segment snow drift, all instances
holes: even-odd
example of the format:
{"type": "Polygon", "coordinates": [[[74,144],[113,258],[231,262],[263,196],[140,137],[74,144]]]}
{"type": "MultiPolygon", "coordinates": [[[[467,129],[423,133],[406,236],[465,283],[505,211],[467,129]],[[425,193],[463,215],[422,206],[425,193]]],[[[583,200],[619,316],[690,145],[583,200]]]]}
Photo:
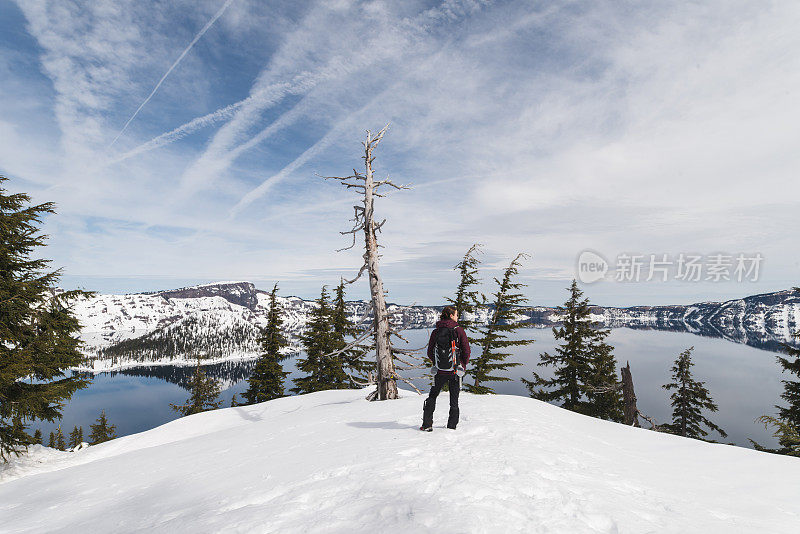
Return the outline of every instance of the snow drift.
{"type": "Polygon", "coordinates": [[[456,432],[445,429],[447,398],[440,397],[433,433],[418,432],[423,398],[406,392],[396,401],[366,403],[363,390],[337,390],[284,398],[253,406],[224,409],[179,419],[149,431],[67,454],[38,446],[0,471],[0,529],[4,532],[368,532],[434,532],[683,533],[744,532],[796,533],[800,520],[800,460],[726,445],[715,445],[597,420],[524,397],[462,395],[462,420],[456,432]]]}

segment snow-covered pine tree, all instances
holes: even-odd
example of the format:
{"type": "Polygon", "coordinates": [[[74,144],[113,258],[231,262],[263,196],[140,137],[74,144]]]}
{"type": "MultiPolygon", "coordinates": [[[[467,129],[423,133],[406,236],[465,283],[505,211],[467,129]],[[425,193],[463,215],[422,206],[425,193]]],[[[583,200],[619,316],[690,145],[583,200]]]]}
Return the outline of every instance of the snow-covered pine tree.
{"type": "Polygon", "coordinates": [[[61,451],[64,451],[66,448],[65,436],[64,435],[60,425],[59,425],[57,429],[55,439],[56,437],[56,448],[61,451]]]}
{"type": "Polygon", "coordinates": [[[364,356],[368,349],[365,345],[357,345],[345,349],[355,341],[358,334],[358,328],[347,316],[345,293],[345,284],[343,279],[335,289],[330,319],[333,338],[332,343],[334,351],[343,351],[333,356],[335,365],[338,359],[338,365],[342,366],[348,375],[364,378],[368,377],[369,373],[376,371],[376,362],[365,360],[364,356]]]}
{"type": "Polygon", "coordinates": [[[90,444],[94,445],[108,441],[116,438],[116,425],[109,424],[104,410],[101,410],[101,414],[96,421],[96,424],[90,424],[90,444]]]}
{"type": "Polygon", "coordinates": [[[283,370],[281,363],[287,357],[280,351],[288,345],[288,343],[283,333],[283,322],[281,306],[277,299],[278,284],[276,283],[270,293],[270,301],[267,320],[267,325],[261,337],[261,347],[262,351],[257,361],[252,374],[248,381],[250,385],[243,395],[247,404],[259,403],[285,396],[284,382],[289,373],[283,370]]]}
{"type": "Polygon", "coordinates": [[[529,256],[521,252],[504,271],[502,280],[493,278],[499,289],[494,294],[494,308],[490,319],[486,326],[477,328],[482,337],[474,340],[481,351],[480,355],[472,360],[466,374],[473,379],[473,383],[464,383],[463,387],[469,392],[479,394],[491,394],[495,391],[485,383],[489,382],[510,381],[508,377],[496,373],[522,364],[519,362],[510,362],[505,360],[513,354],[504,351],[511,347],[524,346],[533,343],[534,339],[508,339],[509,334],[525,326],[519,319],[519,315],[527,311],[526,306],[528,299],[518,291],[527,285],[513,281],[518,274],[521,261],[529,256]]]}
{"type": "Polygon", "coordinates": [[[454,266],[454,270],[458,271],[460,276],[460,280],[456,291],[455,298],[446,297],[446,301],[453,305],[456,309],[459,318],[458,323],[467,333],[471,342],[473,337],[468,335],[473,326],[474,320],[468,319],[467,314],[474,316],[481,304],[479,297],[479,293],[476,288],[480,282],[478,275],[478,266],[480,262],[475,256],[481,252],[481,244],[475,243],[468,250],[463,257],[461,261],[454,266]]]}
{"type": "Polygon", "coordinates": [[[553,328],[554,339],[563,341],[552,354],[546,352],[541,354],[537,366],[549,366],[554,368],[553,378],[546,379],[533,371],[533,380],[522,379],[532,397],[549,402],[558,402],[561,407],[580,413],[621,422],[623,415],[623,407],[620,389],[616,387],[616,361],[612,353],[613,348],[604,341],[610,330],[598,328],[598,324],[590,320],[590,306],[588,298],[582,298],[583,294],[574,279],[569,289],[569,297],[565,304],[556,309],[563,318],[561,326],[553,328]]]}
{"type": "Polygon", "coordinates": [[[91,293],[76,290],[57,293],[54,289],[60,277],[60,270],[46,272],[50,260],[35,257],[34,252],[45,245],[45,237],[39,230],[44,215],[56,213],[51,202],[30,206],[30,196],[24,193],[10,194],[2,187],[7,178],[0,176],[0,291],[0,406],[0,461],[6,462],[11,454],[20,454],[34,439],[26,433],[27,422],[37,420],[56,421],[61,415],[61,406],[77,390],[87,385],[90,379],[74,374],[64,376],[64,371],[83,362],[77,335],[81,327],[70,308],[70,303],[91,293]]]}
{"type": "Polygon", "coordinates": [[[83,431],[82,427],[74,426],[73,430],[70,432],[69,439],[69,447],[74,448],[80,445],[83,441],[83,431]]]}
{"type": "Polygon", "coordinates": [[[694,380],[691,370],[693,363],[690,355],[695,347],[690,347],[682,352],[675,361],[671,369],[673,382],[661,386],[667,390],[674,390],[670,397],[673,410],[671,423],[662,425],[659,428],[671,433],[696,439],[702,439],[710,433],[704,429],[703,425],[717,432],[724,438],[728,435],[722,429],[701,414],[704,409],[715,413],[719,409],[711,397],[709,391],[702,382],[694,380]]]}
{"type": "Polygon", "coordinates": [[[220,387],[217,381],[212,378],[206,376],[201,367],[201,359],[198,354],[195,372],[188,384],[190,395],[185,404],[181,405],[177,405],[170,403],[172,409],[185,416],[217,409],[223,404],[219,399],[220,393],[220,387]]]}
{"type": "Polygon", "coordinates": [[[315,302],[316,306],[310,315],[306,329],[300,337],[304,348],[305,358],[297,360],[297,368],[306,375],[294,380],[295,386],[291,391],[298,394],[331,389],[343,389],[351,387],[351,380],[344,371],[340,356],[330,356],[341,347],[337,345],[332,322],[332,310],[327,287],[323,286],[320,296],[315,302]]]}

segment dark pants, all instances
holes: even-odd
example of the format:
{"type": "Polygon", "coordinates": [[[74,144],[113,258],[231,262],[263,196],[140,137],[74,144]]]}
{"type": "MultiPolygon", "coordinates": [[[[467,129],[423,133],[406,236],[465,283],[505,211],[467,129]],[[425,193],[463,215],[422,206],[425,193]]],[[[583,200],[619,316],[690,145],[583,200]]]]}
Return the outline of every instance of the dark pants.
{"type": "Polygon", "coordinates": [[[458,400],[460,387],[459,378],[456,374],[437,374],[434,379],[434,383],[430,391],[428,398],[424,401],[423,414],[423,427],[428,427],[432,426],[435,407],[437,397],[445,383],[447,382],[450,396],[450,408],[447,426],[455,430],[459,420],[459,413],[458,400]]]}

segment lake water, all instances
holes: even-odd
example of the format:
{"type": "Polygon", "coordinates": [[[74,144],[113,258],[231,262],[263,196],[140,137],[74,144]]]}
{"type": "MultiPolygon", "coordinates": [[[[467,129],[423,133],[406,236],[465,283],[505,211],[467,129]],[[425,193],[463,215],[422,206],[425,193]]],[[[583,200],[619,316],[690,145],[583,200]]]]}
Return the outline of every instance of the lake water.
{"type": "MultiPolygon", "coordinates": [[[[619,328],[612,330],[608,338],[620,365],[630,362],[639,409],[660,423],[670,420],[669,392],[660,387],[668,382],[673,361],[682,350],[694,345],[693,358],[695,379],[704,381],[719,409],[717,413],[705,415],[729,434],[724,441],[750,447],[749,438],[767,446],[777,445],[770,432],[753,421],[762,414],[775,414],[774,404],[782,404],[782,375],[774,353],[716,338],[701,337],[689,333],[619,328]]],[[[120,436],[143,431],[177,418],[177,413],[170,408],[169,403],[182,404],[189,395],[182,387],[194,371],[193,367],[160,366],[97,375],[89,387],[76,393],[65,407],[61,424],[66,436],[74,425],[84,426],[84,435],[88,436],[89,428],[103,408],[120,436]]],[[[536,339],[534,344],[512,350],[521,366],[510,369],[506,374],[513,380],[490,384],[498,394],[528,395],[519,377],[530,378],[542,352],[555,350],[556,341],[549,329],[526,329],[516,332],[515,337],[536,339]]],[[[246,380],[255,364],[250,362],[216,364],[204,367],[207,373],[223,381],[226,385],[221,397],[228,407],[233,395],[242,393],[247,387],[246,380]]],[[[403,333],[410,343],[406,347],[421,347],[427,342],[431,330],[414,330],[403,333]]],[[[293,358],[283,364],[291,373],[289,379],[298,375],[293,358]]],[[[38,426],[46,438],[56,425],[44,423],[38,426]]],[[[540,374],[550,376],[548,368],[538,367],[540,374]]],[[[421,389],[428,388],[423,380],[416,382],[421,389]]],[[[710,438],[720,440],[714,433],[710,438]]]]}

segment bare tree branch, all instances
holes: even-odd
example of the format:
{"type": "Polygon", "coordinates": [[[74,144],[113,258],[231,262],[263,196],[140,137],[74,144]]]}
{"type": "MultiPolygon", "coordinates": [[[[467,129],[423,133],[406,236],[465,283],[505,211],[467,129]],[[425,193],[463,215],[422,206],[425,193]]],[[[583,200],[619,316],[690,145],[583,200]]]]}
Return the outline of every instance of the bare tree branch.
{"type": "MultiPolygon", "coordinates": [[[[351,249],[355,247],[356,243],[356,234],[357,228],[352,231],[352,236],[353,236],[352,242],[349,246],[339,249],[336,250],[336,252],[340,252],[342,251],[351,249]]],[[[342,234],[346,234],[351,232],[340,232],[342,234]]]]}
{"type": "Polygon", "coordinates": [[[415,363],[410,362],[396,355],[395,354],[394,358],[402,363],[412,367],[413,368],[418,368],[420,369],[430,367],[427,365],[422,365],[415,363]]]}
{"type": "Polygon", "coordinates": [[[396,378],[405,383],[415,390],[419,395],[423,395],[424,393],[411,382],[408,380],[398,375],[395,375],[396,378]]]}
{"type": "Polygon", "coordinates": [[[587,389],[592,392],[602,394],[617,391],[622,389],[623,385],[620,381],[616,383],[598,387],[592,386],[587,386],[586,390],[587,389]]]}
{"type": "Polygon", "coordinates": [[[319,356],[320,359],[332,357],[337,356],[342,353],[352,348],[371,335],[373,333],[370,331],[365,331],[362,335],[358,337],[353,341],[342,348],[332,352],[319,356]]]}
{"type": "Polygon", "coordinates": [[[657,424],[653,418],[647,416],[643,413],[641,411],[637,410],[637,415],[640,416],[651,424],[651,430],[659,432],[659,428],[657,424]]]}
{"type": "Polygon", "coordinates": [[[372,385],[375,385],[374,377],[371,371],[366,381],[362,381],[356,378],[351,374],[347,373],[351,381],[355,384],[364,387],[372,385]]]}
{"type": "Polygon", "coordinates": [[[407,356],[411,356],[415,354],[417,354],[428,348],[425,346],[422,347],[417,349],[407,349],[397,348],[393,347],[392,350],[394,353],[398,353],[403,354],[407,356]]]}
{"type": "Polygon", "coordinates": [[[398,185],[394,183],[388,179],[385,180],[374,182],[375,188],[377,188],[381,186],[386,185],[390,186],[398,190],[406,190],[411,189],[411,185],[403,185],[405,184],[398,185]]]}
{"type": "Polygon", "coordinates": [[[344,280],[345,284],[349,285],[359,280],[362,275],[364,271],[368,269],[368,264],[365,262],[360,269],[356,277],[351,280],[344,280]]]}

